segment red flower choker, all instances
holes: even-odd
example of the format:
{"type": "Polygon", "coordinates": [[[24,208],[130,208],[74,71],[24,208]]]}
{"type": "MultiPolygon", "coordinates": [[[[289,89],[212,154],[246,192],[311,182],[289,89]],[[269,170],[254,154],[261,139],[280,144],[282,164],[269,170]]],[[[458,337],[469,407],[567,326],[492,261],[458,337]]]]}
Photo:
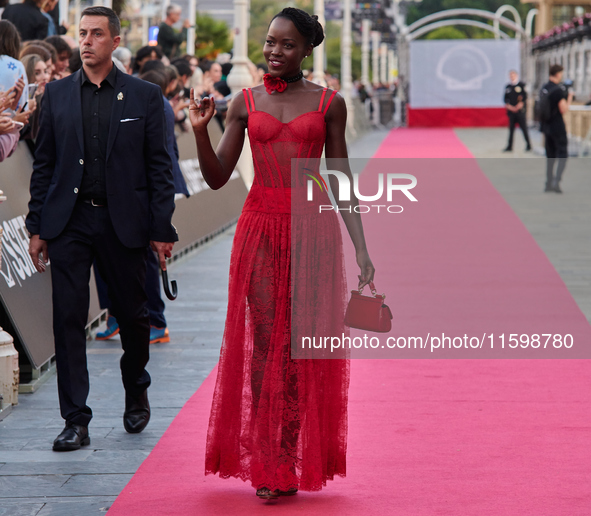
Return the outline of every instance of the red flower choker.
{"type": "Polygon", "coordinates": [[[277,91],[279,93],[283,92],[287,88],[287,84],[290,83],[295,82],[303,78],[303,73],[301,70],[297,75],[288,78],[274,77],[269,73],[266,73],[263,77],[264,84],[267,92],[269,94],[273,93],[273,91],[277,91]]]}

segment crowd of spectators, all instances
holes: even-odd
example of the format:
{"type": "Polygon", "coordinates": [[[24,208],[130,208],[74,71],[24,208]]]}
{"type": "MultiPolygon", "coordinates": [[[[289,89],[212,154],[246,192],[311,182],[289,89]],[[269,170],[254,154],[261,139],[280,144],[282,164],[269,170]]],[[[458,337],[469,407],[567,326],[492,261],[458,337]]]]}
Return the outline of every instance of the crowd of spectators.
{"type": "MultiPolygon", "coordinates": [[[[79,51],[73,39],[59,34],[54,21],[48,22],[48,12],[56,5],[56,0],[45,0],[41,2],[26,0],[21,4],[12,4],[3,10],[0,22],[0,161],[11,155],[17,147],[19,140],[26,140],[33,152],[38,129],[39,112],[45,87],[48,82],[64,78],[80,69],[82,65],[79,51]]],[[[196,96],[214,95],[219,102],[218,122],[223,131],[226,108],[230,93],[225,79],[231,67],[227,59],[223,64],[205,59],[200,61],[193,55],[182,55],[170,61],[159,46],[146,46],[139,49],[134,55],[128,48],[120,47],[113,54],[113,62],[123,72],[159,85],[166,100],[165,107],[167,124],[170,128],[169,141],[178,157],[176,146],[175,131],[188,131],[188,112],[190,89],[194,87],[196,96]]]]}
{"type": "MultiPolygon", "coordinates": [[[[12,153],[20,140],[26,140],[33,150],[38,128],[38,114],[46,83],[61,79],[79,70],[82,65],[79,51],[74,40],[64,34],[67,28],[66,23],[58,21],[53,14],[58,0],[26,0],[19,4],[11,4],[4,8],[0,22],[0,161],[12,153]]],[[[229,54],[221,54],[214,60],[188,55],[177,55],[168,48],[166,52],[158,45],[140,47],[134,55],[128,48],[121,46],[113,52],[113,61],[121,71],[159,85],[166,100],[167,120],[176,132],[187,132],[190,128],[188,124],[188,112],[190,89],[194,89],[196,99],[211,96],[215,97],[217,110],[215,118],[223,132],[226,114],[232,95],[226,79],[232,67],[229,54]]],[[[254,85],[262,84],[264,74],[269,72],[265,63],[251,64],[250,69],[254,85]]],[[[340,90],[339,76],[325,73],[325,80],[329,88],[340,90]]],[[[352,93],[363,101],[372,94],[357,84],[352,93]]],[[[169,14],[173,22],[180,16],[177,8],[171,8],[169,14]]],[[[304,76],[313,81],[313,71],[307,69],[304,76]]]]}

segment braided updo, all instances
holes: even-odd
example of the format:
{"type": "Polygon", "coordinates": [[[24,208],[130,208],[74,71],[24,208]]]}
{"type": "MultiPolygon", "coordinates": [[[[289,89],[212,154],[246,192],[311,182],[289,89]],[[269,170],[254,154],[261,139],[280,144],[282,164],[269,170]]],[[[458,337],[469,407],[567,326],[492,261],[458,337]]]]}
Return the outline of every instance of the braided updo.
{"type": "Polygon", "coordinates": [[[308,14],[307,12],[297,8],[287,7],[282,10],[281,12],[274,16],[272,21],[276,18],[284,18],[289,19],[300,33],[300,34],[306,38],[308,44],[311,44],[315,47],[321,44],[324,39],[324,33],[322,25],[318,21],[318,16],[308,14]]]}

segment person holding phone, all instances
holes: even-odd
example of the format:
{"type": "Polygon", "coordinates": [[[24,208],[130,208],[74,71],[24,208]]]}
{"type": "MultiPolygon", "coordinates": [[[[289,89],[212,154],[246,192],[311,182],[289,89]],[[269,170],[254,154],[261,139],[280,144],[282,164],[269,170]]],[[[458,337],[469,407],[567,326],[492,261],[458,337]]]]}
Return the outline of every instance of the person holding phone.
{"type": "Polygon", "coordinates": [[[23,57],[22,61],[26,71],[29,84],[28,92],[28,101],[36,97],[39,99],[44,93],[46,84],[50,81],[51,78],[50,71],[46,63],[42,59],[41,57],[35,54],[30,54],[23,57]]]}
{"type": "Polygon", "coordinates": [[[21,40],[17,29],[10,21],[4,20],[0,20],[0,91],[8,92],[12,90],[16,93],[11,103],[4,107],[14,112],[22,108],[27,100],[23,93],[28,84],[26,72],[23,64],[19,61],[19,57],[21,48],[21,40]]]}
{"type": "Polygon", "coordinates": [[[23,57],[22,61],[26,71],[29,84],[27,90],[27,102],[24,108],[31,112],[29,120],[29,127],[22,135],[22,139],[35,140],[39,129],[39,110],[35,108],[40,105],[43,94],[45,90],[45,86],[50,79],[49,70],[46,63],[43,61],[42,57],[36,54],[28,54],[23,57]]]}

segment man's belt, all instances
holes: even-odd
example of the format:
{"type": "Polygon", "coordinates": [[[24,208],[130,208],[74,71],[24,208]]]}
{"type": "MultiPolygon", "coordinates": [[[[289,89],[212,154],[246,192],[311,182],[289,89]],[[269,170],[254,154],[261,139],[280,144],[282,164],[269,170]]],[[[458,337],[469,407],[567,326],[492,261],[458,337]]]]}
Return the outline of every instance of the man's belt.
{"type": "Polygon", "coordinates": [[[103,207],[107,205],[107,199],[105,198],[82,198],[84,199],[80,199],[80,201],[91,205],[97,207],[103,207]]]}

